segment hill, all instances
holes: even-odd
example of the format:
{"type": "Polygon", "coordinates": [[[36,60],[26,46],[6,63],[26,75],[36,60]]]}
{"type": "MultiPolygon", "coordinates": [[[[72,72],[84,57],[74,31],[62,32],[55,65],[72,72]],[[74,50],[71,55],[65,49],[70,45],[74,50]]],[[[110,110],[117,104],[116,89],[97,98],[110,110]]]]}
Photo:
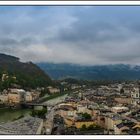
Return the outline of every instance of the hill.
{"type": "Polygon", "coordinates": [[[111,65],[99,65],[89,66],[85,66],[70,64],[62,64],[44,63],[39,63],[38,66],[46,72],[54,79],[59,79],[72,78],[86,80],[139,80],[140,78],[140,66],[134,66],[121,64],[111,65]]]}
{"type": "Polygon", "coordinates": [[[44,86],[51,85],[52,83],[52,81],[50,77],[42,70],[36,65],[31,62],[27,62],[27,63],[20,62],[20,59],[16,57],[4,54],[0,54],[0,76],[1,78],[3,73],[8,74],[9,78],[3,82],[0,82],[0,87],[7,86],[12,83],[15,83],[21,85],[21,86],[26,88],[27,87],[34,88],[44,86]],[[16,80],[11,78],[14,76],[16,77],[16,80]]]}

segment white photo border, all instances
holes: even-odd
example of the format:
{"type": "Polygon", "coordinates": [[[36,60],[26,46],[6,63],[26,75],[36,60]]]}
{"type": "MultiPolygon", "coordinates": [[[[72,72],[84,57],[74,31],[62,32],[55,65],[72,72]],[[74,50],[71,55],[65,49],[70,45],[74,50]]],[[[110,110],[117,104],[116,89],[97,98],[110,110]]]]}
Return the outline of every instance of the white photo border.
{"type": "MultiPolygon", "coordinates": [[[[140,1],[65,1],[67,0],[63,1],[22,1],[18,0],[16,1],[0,1],[0,6],[35,6],[41,6],[39,5],[46,6],[88,6],[108,6],[140,6],[140,1]]],[[[126,140],[135,139],[140,139],[140,135],[0,135],[0,139],[35,139],[68,139],[66,140],[75,139],[104,139],[109,140],[116,139],[128,139],[126,140]]]]}

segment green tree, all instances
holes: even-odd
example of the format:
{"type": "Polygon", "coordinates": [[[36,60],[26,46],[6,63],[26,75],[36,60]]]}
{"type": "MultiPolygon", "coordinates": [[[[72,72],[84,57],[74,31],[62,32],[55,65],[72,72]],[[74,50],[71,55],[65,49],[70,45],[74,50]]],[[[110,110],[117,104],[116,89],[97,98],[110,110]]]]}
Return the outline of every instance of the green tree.
{"type": "Polygon", "coordinates": [[[81,131],[83,131],[87,130],[87,128],[85,124],[83,124],[81,128],[81,131]]]}
{"type": "Polygon", "coordinates": [[[83,113],[82,115],[83,119],[87,120],[91,120],[91,115],[87,113],[83,113]]]}
{"type": "Polygon", "coordinates": [[[88,125],[88,130],[93,130],[96,126],[92,124],[89,126],[88,125]]]}

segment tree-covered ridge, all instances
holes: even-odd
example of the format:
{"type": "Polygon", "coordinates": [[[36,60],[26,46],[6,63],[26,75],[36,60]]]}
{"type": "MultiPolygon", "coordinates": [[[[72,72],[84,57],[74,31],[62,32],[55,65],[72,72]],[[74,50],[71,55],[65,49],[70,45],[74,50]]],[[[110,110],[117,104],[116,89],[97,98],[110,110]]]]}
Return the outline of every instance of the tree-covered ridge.
{"type": "Polygon", "coordinates": [[[15,83],[22,86],[24,89],[24,87],[28,88],[34,88],[43,86],[52,85],[52,81],[48,75],[37,66],[31,62],[24,63],[19,61],[19,58],[18,58],[11,56],[3,54],[0,54],[0,76],[1,78],[3,74],[8,74],[9,78],[6,80],[2,82],[1,80],[0,85],[1,89],[2,88],[10,86],[11,83],[15,83]],[[12,79],[13,76],[17,77],[16,78],[16,80],[12,79]]]}

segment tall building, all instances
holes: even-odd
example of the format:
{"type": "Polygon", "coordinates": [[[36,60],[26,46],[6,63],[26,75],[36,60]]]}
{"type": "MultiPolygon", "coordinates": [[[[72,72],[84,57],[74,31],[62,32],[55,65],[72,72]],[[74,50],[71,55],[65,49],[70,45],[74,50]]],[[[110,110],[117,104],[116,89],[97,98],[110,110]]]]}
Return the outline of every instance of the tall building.
{"type": "Polygon", "coordinates": [[[140,92],[139,88],[134,88],[131,92],[131,103],[134,105],[138,105],[140,102],[140,92]]]}

